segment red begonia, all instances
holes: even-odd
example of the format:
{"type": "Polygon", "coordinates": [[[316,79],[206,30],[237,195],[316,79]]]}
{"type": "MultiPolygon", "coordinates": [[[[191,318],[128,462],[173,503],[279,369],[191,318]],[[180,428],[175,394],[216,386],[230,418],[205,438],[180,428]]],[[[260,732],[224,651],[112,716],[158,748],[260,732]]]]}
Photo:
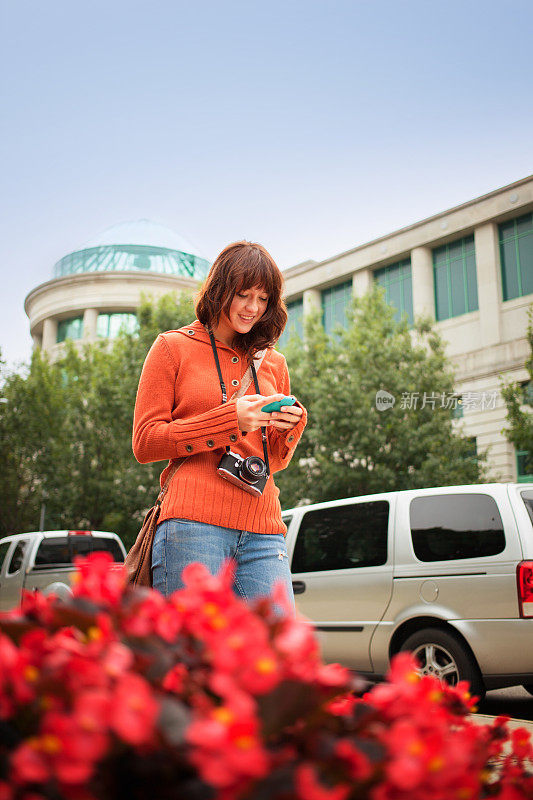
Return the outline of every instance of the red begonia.
{"type": "Polygon", "coordinates": [[[81,560],[73,598],[67,601],[35,594],[24,598],[21,608],[0,616],[0,726],[0,800],[103,800],[124,784],[155,797],[194,796],[225,800],[393,800],[476,800],[489,796],[501,800],[524,800],[533,796],[533,746],[526,728],[509,729],[508,719],[501,717],[488,726],[475,723],[469,718],[475,702],[465,682],[453,687],[438,683],[436,678],[418,675],[416,661],[406,652],[394,657],[387,680],[364,693],[362,683],[341,665],[323,665],[312,625],[295,611],[279,585],[271,596],[246,605],[232,590],[234,567],[230,562],[214,577],[201,564],[190,565],[183,573],[185,587],[166,599],[155,591],[126,587],[123,568],[112,564],[106,555],[96,554],[81,560]]]}

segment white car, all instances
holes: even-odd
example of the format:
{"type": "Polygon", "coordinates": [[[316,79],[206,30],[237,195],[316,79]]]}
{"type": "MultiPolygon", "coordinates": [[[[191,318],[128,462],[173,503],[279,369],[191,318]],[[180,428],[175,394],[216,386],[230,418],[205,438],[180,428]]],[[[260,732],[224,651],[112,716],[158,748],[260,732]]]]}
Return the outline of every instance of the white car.
{"type": "Polygon", "coordinates": [[[30,590],[39,590],[46,594],[52,592],[61,597],[72,594],[70,587],[70,576],[75,570],[73,560],[76,555],[85,555],[97,551],[105,551],[111,554],[116,562],[123,562],[126,555],[125,547],[117,534],[111,532],[71,530],[20,533],[8,536],[0,540],[0,611],[10,610],[20,604],[22,589],[30,590]]]}

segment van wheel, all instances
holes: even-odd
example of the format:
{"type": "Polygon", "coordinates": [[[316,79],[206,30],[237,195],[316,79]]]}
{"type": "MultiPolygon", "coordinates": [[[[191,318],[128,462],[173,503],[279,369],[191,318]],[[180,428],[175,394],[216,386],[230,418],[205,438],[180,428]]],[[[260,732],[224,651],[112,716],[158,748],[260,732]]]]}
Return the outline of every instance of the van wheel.
{"type": "Polygon", "coordinates": [[[464,647],[452,634],[437,628],[429,628],[418,631],[407,638],[400,648],[403,651],[411,651],[420,664],[419,675],[432,675],[454,686],[460,681],[465,680],[469,682],[472,694],[482,700],[486,692],[478,666],[471,655],[464,647]]]}

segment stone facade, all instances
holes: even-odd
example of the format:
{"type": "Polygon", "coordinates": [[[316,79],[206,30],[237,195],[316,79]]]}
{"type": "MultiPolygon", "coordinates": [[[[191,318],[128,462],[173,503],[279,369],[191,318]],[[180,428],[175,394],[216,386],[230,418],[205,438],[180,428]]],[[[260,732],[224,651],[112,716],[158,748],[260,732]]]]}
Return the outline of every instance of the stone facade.
{"type": "Polygon", "coordinates": [[[42,284],[29,293],[25,301],[25,309],[30,321],[30,330],[35,346],[41,347],[52,359],[60,353],[63,345],[57,342],[58,323],[79,314],[83,316],[83,338],[79,342],[94,341],[97,337],[96,327],[99,313],[135,313],[143,293],[155,299],[168,292],[197,291],[198,281],[186,277],[144,272],[95,272],[56,278],[42,284]]]}
{"type": "MultiPolygon", "coordinates": [[[[287,303],[303,299],[303,314],[322,305],[323,291],[351,279],[354,294],[360,296],[368,290],[374,279],[376,270],[410,259],[413,316],[430,315],[446,343],[447,353],[454,366],[457,380],[456,390],[463,398],[463,417],[455,423],[466,436],[475,437],[478,452],[487,452],[492,480],[517,480],[517,461],[513,446],[508,443],[502,431],[506,424],[506,410],[499,391],[501,377],[506,381],[526,381],[529,376],[524,365],[529,353],[526,337],[528,308],[533,302],[533,293],[526,293],[504,300],[501,254],[501,225],[509,220],[522,219],[533,211],[533,175],[513,184],[360,246],[319,262],[306,262],[285,270],[287,303]],[[436,307],[435,266],[435,249],[472,235],[475,254],[475,275],[477,283],[477,308],[439,320],[436,307]]],[[[533,292],[533,252],[531,248],[522,258],[522,282],[533,292]]]]}

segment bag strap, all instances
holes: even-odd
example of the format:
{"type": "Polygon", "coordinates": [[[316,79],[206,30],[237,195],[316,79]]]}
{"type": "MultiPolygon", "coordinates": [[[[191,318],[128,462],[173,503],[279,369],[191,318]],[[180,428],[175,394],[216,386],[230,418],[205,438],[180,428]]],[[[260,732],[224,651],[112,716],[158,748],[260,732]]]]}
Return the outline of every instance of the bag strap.
{"type": "Polygon", "coordinates": [[[164,484],[160,491],[155,504],[156,506],[160,506],[165,496],[171,481],[174,476],[188,457],[182,457],[174,463],[172,465],[166,479],[164,484]]]}
{"type": "MultiPolygon", "coordinates": [[[[254,378],[252,369],[252,365],[250,365],[244,375],[242,380],[240,389],[235,392],[230,399],[231,400],[238,399],[245,394],[251,383],[254,378]]],[[[253,365],[257,373],[267,352],[266,349],[257,353],[253,360],[253,365]]]]}

